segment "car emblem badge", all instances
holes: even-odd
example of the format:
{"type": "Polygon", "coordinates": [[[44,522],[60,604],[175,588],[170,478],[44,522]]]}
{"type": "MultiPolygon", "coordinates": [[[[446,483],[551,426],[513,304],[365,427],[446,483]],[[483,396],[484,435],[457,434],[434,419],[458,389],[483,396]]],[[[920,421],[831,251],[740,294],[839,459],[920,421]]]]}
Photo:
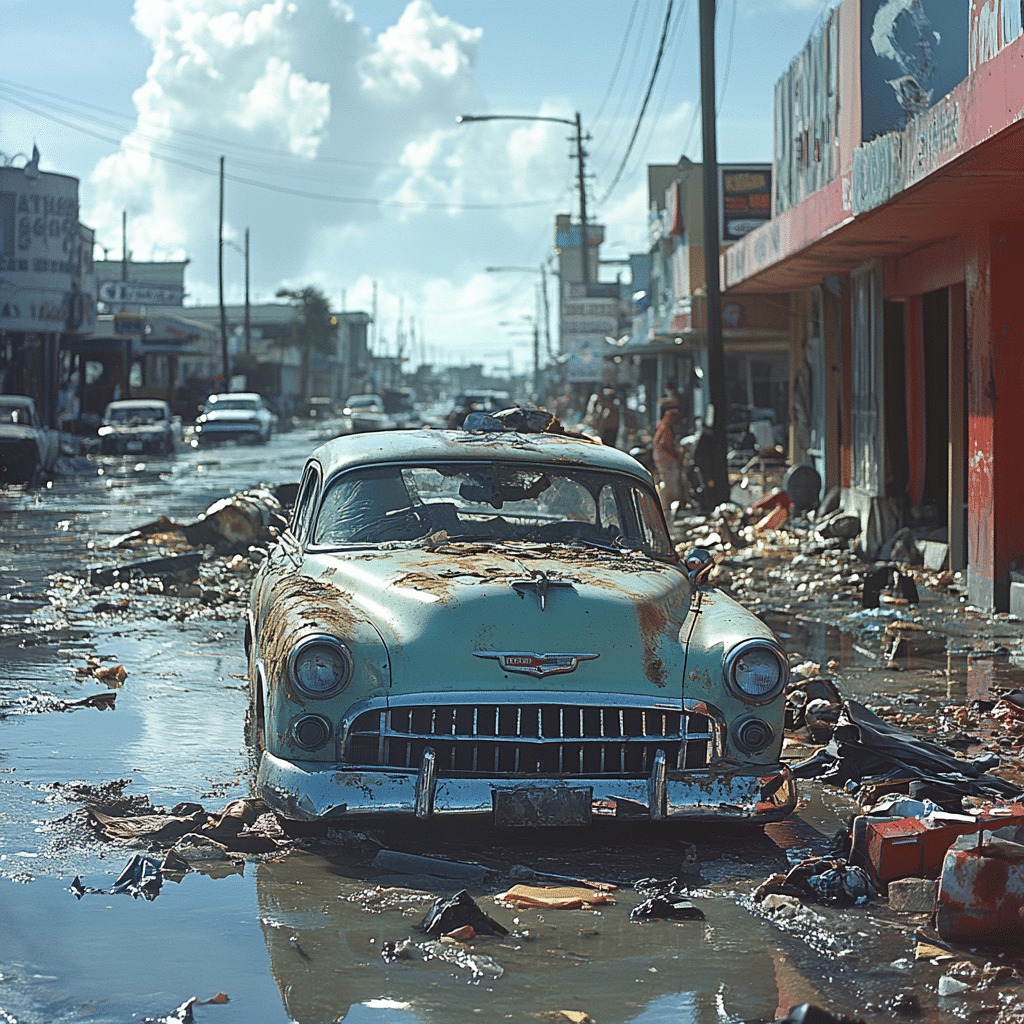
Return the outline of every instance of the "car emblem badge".
{"type": "Polygon", "coordinates": [[[574,672],[580,661],[597,659],[600,655],[591,653],[547,653],[474,651],[474,656],[497,660],[505,671],[531,675],[537,677],[574,672]]]}

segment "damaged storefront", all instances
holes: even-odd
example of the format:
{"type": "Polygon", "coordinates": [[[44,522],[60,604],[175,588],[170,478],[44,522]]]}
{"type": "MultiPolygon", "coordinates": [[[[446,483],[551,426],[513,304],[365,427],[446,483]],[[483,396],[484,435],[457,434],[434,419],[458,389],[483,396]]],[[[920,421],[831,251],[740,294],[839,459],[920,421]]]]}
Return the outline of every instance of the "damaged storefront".
{"type": "Polygon", "coordinates": [[[869,559],[894,557],[894,543],[909,560],[968,573],[970,601],[986,609],[1010,610],[1016,560],[1024,551],[1024,528],[1017,510],[1023,471],[1015,454],[1024,392],[1014,367],[1020,356],[1022,314],[1014,289],[1024,250],[1024,206],[1019,185],[1023,95],[1019,68],[1024,52],[1019,4],[976,2],[953,5],[927,0],[888,18],[880,0],[845,0],[828,17],[777,85],[773,220],[730,248],[723,260],[726,297],[763,292],[792,303],[793,463],[814,463],[826,485],[840,488],[843,508],[861,519],[860,551],[869,559]]]}

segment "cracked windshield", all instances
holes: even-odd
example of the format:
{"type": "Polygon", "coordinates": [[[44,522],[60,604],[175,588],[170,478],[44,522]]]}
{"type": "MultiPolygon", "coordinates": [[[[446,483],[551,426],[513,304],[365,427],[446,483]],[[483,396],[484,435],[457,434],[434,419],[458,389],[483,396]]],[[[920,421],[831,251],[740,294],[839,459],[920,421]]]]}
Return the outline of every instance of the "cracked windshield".
{"type": "Polygon", "coordinates": [[[331,0],[5,0],[0,55],[0,1020],[4,1024],[460,1024],[471,1021],[603,1024],[1024,1024],[1024,374],[1024,163],[1024,5],[1018,0],[331,0]]]}

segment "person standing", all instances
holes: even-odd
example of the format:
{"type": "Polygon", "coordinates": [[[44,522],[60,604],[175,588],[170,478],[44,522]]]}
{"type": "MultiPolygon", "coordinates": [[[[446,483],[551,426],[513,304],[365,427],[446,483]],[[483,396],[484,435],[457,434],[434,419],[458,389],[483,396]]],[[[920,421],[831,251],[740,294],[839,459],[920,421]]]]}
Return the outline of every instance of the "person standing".
{"type": "Polygon", "coordinates": [[[673,502],[682,502],[684,493],[682,454],[675,436],[674,427],[679,415],[678,407],[669,406],[665,410],[656,429],[653,442],[653,459],[658,477],[658,492],[666,517],[671,520],[673,502]]]}
{"type": "Polygon", "coordinates": [[[618,436],[621,418],[620,413],[620,404],[613,387],[604,387],[600,393],[595,393],[588,404],[587,414],[586,418],[589,426],[596,431],[603,444],[614,447],[618,436]]]}

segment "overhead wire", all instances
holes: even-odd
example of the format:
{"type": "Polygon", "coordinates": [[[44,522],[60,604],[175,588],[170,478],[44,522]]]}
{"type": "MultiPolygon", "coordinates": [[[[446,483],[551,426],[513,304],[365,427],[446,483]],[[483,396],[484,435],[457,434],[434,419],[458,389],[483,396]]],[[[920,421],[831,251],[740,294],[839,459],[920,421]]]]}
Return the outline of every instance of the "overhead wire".
{"type": "MultiPolygon", "coordinates": [[[[551,198],[505,203],[466,203],[423,201],[408,201],[336,195],[291,187],[225,172],[225,180],[280,194],[342,204],[363,205],[381,208],[461,210],[516,209],[551,205],[555,200],[551,198]]],[[[35,115],[117,147],[141,152],[153,159],[209,176],[219,176],[219,169],[190,162],[168,154],[159,152],[151,145],[139,144],[131,141],[131,133],[119,140],[11,97],[7,96],[7,101],[35,115]]]]}
{"type": "Polygon", "coordinates": [[[633,132],[618,170],[604,195],[598,202],[602,203],[607,200],[620,180],[639,132],[656,79],[663,55],[673,7],[674,0],[668,0],[667,7],[658,49],[649,82],[633,132]]]}
{"type": "MultiPolygon", "coordinates": [[[[613,155],[620,150],[628,128],[626,126],[631,118],[623,120],[623,107],[630,95],[630,87],[645,45],[645,31],[652,0],[645,0],[642,17],[636,35],[636,39],[628,72],[624,81],[618,92],[618,100],[613,111],[606,121],[613,126],[622,125],[622,129],[615,129],[601,140],[603,146],[609,153],[608,159],[614,159],[613,155]]],[[[595,159],[602,159],[596,153],[595,159]]]]}
{"type": "Polygon", "coordinates": [[[670,87],[673,80],[682,48],[675,45],[689,11],[687,1],[684,1],[673,23],[667,47],[672,54],[672,60],[669,66],[667,76],[663,76],[661,92],[653,117],[648,119],[649,123],[646,139],[635,156],[633,166],[627,173],[627,178],[634,175],[647,163],[647,154],[653,144],[659,122],[670,93],[670,87]]]}
{"type": "MultiPolygon", "coordinates": [[[[733,49],[735,20],[738,0],[733,0],[733,7],[728,44],[727,55],[722,84],[716,97],[716,117],[720,114],[722,102],[728,83],[733,49]]],[[[699,100],[694,109],[687,135],[682,148],[681,152],[685,154],[694,130],[701,115],[701,104],[699,100]]]]}
{"type": "Polygon", "coordinates": [[[639,4],[639,0],[633,0],[627,25],[617,59],[609,80],[605,93],[600,102],[596,111],[592,116],[594,121],[599,120],[605,106],[611,95],[628,43],[635,17],[639,4]]]}

